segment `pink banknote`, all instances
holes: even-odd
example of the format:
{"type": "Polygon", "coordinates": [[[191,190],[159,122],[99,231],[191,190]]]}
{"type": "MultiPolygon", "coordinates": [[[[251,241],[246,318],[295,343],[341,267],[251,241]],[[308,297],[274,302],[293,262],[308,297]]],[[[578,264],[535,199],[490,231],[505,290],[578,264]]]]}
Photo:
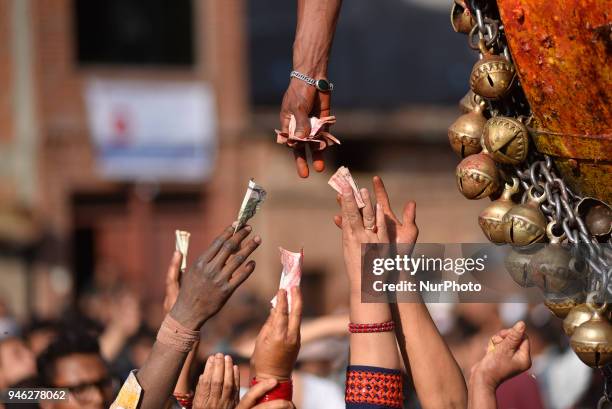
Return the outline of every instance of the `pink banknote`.
{"type": "Polygon", "coordinates": [[[314,117],[310,117],[311,129],[310,135],[300,138],[295,136],[296,124],[295,116],[291,115],[288,132],[283,132],[279,130],[274,130],[277,134],[277,143],[286,145],[293,147],[299,143],[308,143],[313,151],[317,151],[322,150],[329,146],[336,144],[340,144],[339,140],[327,131],[327,127],[324,125],[333,125],[336,121],[335,116],[329,116],[320,118],[314,117]]]}
{"type": "Polygon", "coordinates": [[[350,187],[353,192],[356,201],[359,208],[365,207],[365,203],[362,198],[359,189],[356,184],[348,168],[343,166],[336,171],[336,173],[329,179],[328,183],[331,187],[339,193],[342,193],[342,187],[346,185],[350,187]]]}
{"type": "MultiPolygon", "coordinates": [[[[280,247],[279,247],[282,265],[283,267],[280,280],[279,289],[283,289],[287,291],[288,297],[289,309],[291,306],[291,294],[290,289],[295,286],[299,286],[301,281],[303,256],[303,249],[298,253],[289,251],[280,247]]],[[[271,301],[272,306],[276,308],[277,297],[275,296],[271,301]]]]}

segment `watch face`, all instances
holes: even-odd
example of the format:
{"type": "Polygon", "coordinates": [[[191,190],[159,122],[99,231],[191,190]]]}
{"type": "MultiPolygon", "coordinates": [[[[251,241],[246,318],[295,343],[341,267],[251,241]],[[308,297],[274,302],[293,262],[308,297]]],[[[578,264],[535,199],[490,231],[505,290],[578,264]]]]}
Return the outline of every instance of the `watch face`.
{"type": "Polygon", "coordinates": [[[315,84],[317,89],[321,91],[326,92],[330,91],[330,84],[327,80],[323,79],[318,79],[315,84]]]}

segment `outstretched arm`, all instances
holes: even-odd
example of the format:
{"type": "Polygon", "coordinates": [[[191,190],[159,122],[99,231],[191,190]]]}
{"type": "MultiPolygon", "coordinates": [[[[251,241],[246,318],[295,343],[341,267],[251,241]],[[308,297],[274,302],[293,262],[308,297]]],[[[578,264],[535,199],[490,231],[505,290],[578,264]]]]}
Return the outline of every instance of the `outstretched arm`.
{"type": "MultiPolygon", "coordinates": [[[[298,0],[298,15],[296,33],[293,49],[293,69],[314,79],[327,79],[328,62],[342,0],[298,0]]],[[[319,92],[315,87],[293,77],[283,99],[280,115],[281,128],[282,132],[288,132],[291,115],[295,115],[296,121],[295,136],[302,138],[310,134],[310,127],[309,116],[313,115],[319,117],[330,116],[330,92],[319,92]]],[[[299,144],[294,147],[294,153],[298,174],[302,177],[308,177],[309,172],[304,144],[299,144]]],[[[320,172],[324,170],[324,164],[322,151],[313,152],[313,166],[316,171],[320,172]]]]}
{"type": "MultiPolygon", "coordinates": [[[[464,378],[460,369],[448,347],[438,331],[425,304],[421,302],[389,304],[396,324],[396,335],[406,370],[411,371],[414,385],[421,404],[424,409],[453,408],[464,408],[467,403],[467,390],[464,378]],[[439,393],[442,389],[445,393],[439,393]]],[[[376,201],[382,208],[386,222],[386,227],[391,243],[412,245],[416,242],[418,235],[418,228],[415,222],[416,203],[412,202],[407,202],[404,207],[401,220],[396,216],[391,207],[390,201],[381,177],[375,176],[373,182],[376,201]]],[[[335,222],[338,226],[342,226],[344,216],[335,216],[335,222]]]]}
{"type": "MultiPolygon", "coordinates": [[[[244,262],[248,257],[262,242],[258,235],[241,245],[251,230],[248,225],[233,235],[234,228],[230,225],[211,245],[182,278],[182,284],[177,299],[165,320],[173,325],[171,333],[178,328],[179,332],[187,334],[193,339],[204,323],[218,312],[237,287],[248,278],[255,268],[254,261],[244,262]]],[[[162,409],[166,403],[176,384],[180,372],[188,353],[186,338],[171,337],[170,342],[161,342],[162,329],[148,359],[136,375],[137,381],[142,390],[140,409],[162,409]]],[[[122,389],[113,407],[121,406],[122,389]]]]}

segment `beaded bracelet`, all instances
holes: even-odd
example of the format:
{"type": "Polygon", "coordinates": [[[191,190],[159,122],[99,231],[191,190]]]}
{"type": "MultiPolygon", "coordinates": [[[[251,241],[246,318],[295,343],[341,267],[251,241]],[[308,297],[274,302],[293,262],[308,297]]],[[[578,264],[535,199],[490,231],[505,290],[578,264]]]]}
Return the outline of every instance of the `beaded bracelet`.
{"type": "Polygon", "coordinates": [[[350,323],[348,328],[350,333],[370,333],[389,332],[395,330],[395,325],[394,321],[387,321],[389,322],[362,324],[350,323]]]}
{"type": "MultiPolygon", "coordinates": [[[[258,399],[256,403],[259,404],[270,401],[275,400],[281,400],[292,401],[293,387],[292,380],[288,380],[286,381],[279,381],[277,385],[272,389],[265,394],[262,398],[258,399]]],[[[254,386],[259,382],[256,378],[252,378],[249,386],[254,386]]]]}

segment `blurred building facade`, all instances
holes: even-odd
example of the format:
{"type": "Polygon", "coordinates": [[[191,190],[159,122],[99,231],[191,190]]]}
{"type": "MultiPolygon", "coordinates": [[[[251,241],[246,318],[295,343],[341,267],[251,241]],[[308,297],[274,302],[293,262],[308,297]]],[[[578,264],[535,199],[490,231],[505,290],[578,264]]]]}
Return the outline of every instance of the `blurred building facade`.
{"type": "Polygon", "coordinates": [[[454,167],[458,161],[446,144],[445,129],[458,111],[450,101],[458,100],[467,84],[457,85],[454,77],[466,78],[470,55],[460,55],[444,38],[450,34],[445,13],[405,2],[382,1],[374,21],[367,1],[357,1],[343,9],[329,76],[336,82],[338,124],[333,131],[344,143],[327,154],[327,172],[300,181],[295,173],[292,154],[273,142],[283,88],[287,85],[295,11],[293,2],[230,0],[183,0],[176,10],[170,1],[0,0],[0,297],[8,298],[18,315],[57,313],[75,294],[91,285],[121,284],[157,301],[162,297],[165,270],[174,246],[174,229],[191,230],[190,260],[194,260],[216,233],[236,215],[248,178],[253,177],[269,191],[268,199],[252,224],[264,241],[255,258],[259,266],[246,286],[263,299],[270,299],[279,277],[278,246],[305,251],[305,296],[317,299],[307,312],[314,314],[343,308],[347,295],[341,255],[340,233],[331,221],[336,210],[335,195],[325,182],[338,165],[348,165],[361,185],[367,186],[373,173],[384,177],[398,212],[406,199],[416,200],[422,242],[476,242],[482,240],[476,217],[483,204],[462,200],[454,185],[454,167]],[[211,84],[215,97],[217,151],[213,176],[199,183],[112,181],[99,175],[84,96],[86,84],[92,77],[113,80],[147,80],[154,84],[170,81],[211,84]],[[393,26],[383,47],[373,47],[379,40],[366,25],[393,26]],[[413,86],[442,62],[448,67],[434,72],[427,89],[413,86]],[[366,88],[364,80],[384,76],[386,82],[379,88],[366,88]],[[402,26],[396,15],[412,19],[410,27],[402,26]],[[415,38],[425,32],[430,43],[415,38]]]}

